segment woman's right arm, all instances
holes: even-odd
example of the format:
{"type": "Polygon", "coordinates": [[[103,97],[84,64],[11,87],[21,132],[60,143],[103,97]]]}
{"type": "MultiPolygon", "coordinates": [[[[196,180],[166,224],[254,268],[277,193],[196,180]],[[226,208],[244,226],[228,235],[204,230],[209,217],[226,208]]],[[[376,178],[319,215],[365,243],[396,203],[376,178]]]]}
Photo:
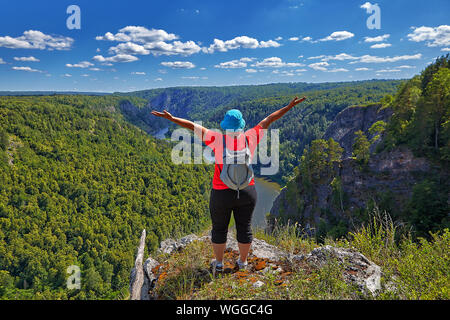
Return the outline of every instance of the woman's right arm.
{"type": "Polygon", "coordinates": [[[300,103],[306,99],[306,97],[304,97],[300,99],[296,96],[288,105],[274,112],[264,119],[257,125],[260,125],[263,129],[267,129],[270,125],[270,124],[279,119],[287,113],[291,108],[300,103]]]}
{"type": "Polygon", "coordinates": [[[163,112],[153,111],[151,111],[152,114],[166,119],[192,131],[202,140],[206,136],[207,130],[206,128],[202,126],[191,121],[185,119],[172,116],[168,111],[164,110],[163,112]]]}

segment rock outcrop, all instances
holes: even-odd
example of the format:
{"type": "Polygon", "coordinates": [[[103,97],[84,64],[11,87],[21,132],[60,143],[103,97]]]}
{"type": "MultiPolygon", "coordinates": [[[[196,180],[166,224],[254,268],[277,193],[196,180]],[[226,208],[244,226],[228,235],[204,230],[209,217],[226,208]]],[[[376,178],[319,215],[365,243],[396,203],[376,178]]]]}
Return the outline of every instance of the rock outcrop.
{"type": "MultiPolygon", "coordinates": [[[[344,280],[350,284],[356,285],[362,292],[375,295],[380,288],[381,268],[369,260],[365,256],[353,249],[326,246],[315,248],[308,255],[288,253],[260,239],[253,239],[249,260],[248,274],[232,268],[226,273],[235,273],[237,278],[250,277],[253,281],[253,287],[257,288],[266,285],[263,281],[257,279],[254,275],[261,274],[270,271],[280,275],[280,282],[287,281],[295,270],[292,266],[297,266],[297,271],[306,263],[309,268],[321,268],[335,260],[342,267],[344,280]]],[[[142,264],[143,240],[145,243],[145,229],[141,237],[135,264],[130,276],[130,300],[150,300],[158,298],[153,290],[160,279],[165,278],[165,262],[156,260],[150,256],[142,264]]],[[[210,243],[210,236],[199,237],[192,234],[178,240],[168,239],[162,242],[159,251],[168,255],[178,253],[194,241],[205,241],[210,243]]],[[[237,258],[238,254],[237,242],[230,233],[227,240],[227,245],[225,257],[229,256],[233,260],[237,258]]]]}
{"type": "Polygon", "coordinates": [[[292,217],[301,224],[307,233],[311,235],[316,232],[321,222],[329,226],[332,222],[337,223],[342,222],[348,226],[356,226],[359,222],[354,220],[355,211],[365,209],[370,201],[388,201],[396,209],[402,209],[411,196],[413,186],[427,175],[433,167],[427,159],[415,157],[407,147],[398,147],[392,150],[374,153],[374,143],[371,147],[371,155],[367,166],[363,168],[351,157],[353,140],[356,131],[363,130],[368,138],[372,138],[368,131],[372,124],[379,120],[388,121],[392,112],[387,108],[382,109],[380,105],[371,105],[364,107],[348,107],[338,114],[324,135],[325,139],[332,138],[339,143],[344,150],[341,163],[333,168],[331,175],[322,179],[311,188],[310,192],[306,192],[299,177],[293,181],[293,185],[284,188],[274,202],[271,212],[272,220],[280,215],[292,217]],[[341,182],[341,195],[333,194],[332,180],[337,177],[341,182]],[[341,197],[341,203],[336,203],[336,196],[341,197]]]}
{"type": "MultiPolygon", "coordinates": [[[[362,106],[353,106],[345,109],[338,113],[333,122],[329,126],[324,134],[323,139],[327,140],[331,138],[340,144],[340,146],[344,149],[343,156],[344,159],[352,156],[352,146],[354,142],[355,132],[359,130],[363,131],[370,140],[373,136],[368,133],[368,129],[377,121],[382,121],[387,122],[392,115],[392,108],[384,108],[379,104],[372,104],[374,105],[362,106]]],[[[371,151],[374,151],[377,143],[371,144],[371,151]]]]}

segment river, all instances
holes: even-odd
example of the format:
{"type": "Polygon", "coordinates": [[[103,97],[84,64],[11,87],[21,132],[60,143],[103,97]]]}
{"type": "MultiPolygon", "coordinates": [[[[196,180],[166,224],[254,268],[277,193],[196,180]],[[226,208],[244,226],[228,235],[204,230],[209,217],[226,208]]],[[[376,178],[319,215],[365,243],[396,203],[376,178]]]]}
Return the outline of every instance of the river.
{"type": "Polygon", "coordinates": [[[266,214],[270,212],[273,202],[280,192],[280,185],[274,182],[269,181],[265,178],[255,177],[255,185],[257,192],[257,203],[254,211],[252,223],[253,227],[265,227],[266,224],[265,219],[266,214]]]}
{"type": "MultiPolygon", "coordinates": [[[[276,183],[260,177],[255,177],[255,185],[257,193],[257,203],[254,212],[252,222],[253,227],[260,227],[264,228],[266,224],[265,219],[266,214],[270,212],[273,202],[280,192],[280,185],[276,183]]],[[[168,132],[168,128],[166,127],[155,134],[154,136],[159,139],[164,139],[167,132],[168,132]]]]}

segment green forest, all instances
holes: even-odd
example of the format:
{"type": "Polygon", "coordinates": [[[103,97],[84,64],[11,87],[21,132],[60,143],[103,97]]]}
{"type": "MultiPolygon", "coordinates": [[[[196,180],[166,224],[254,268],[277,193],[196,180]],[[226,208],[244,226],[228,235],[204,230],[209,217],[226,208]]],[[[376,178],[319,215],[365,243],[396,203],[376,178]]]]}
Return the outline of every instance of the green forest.
{"type": "Polygon", "coordinates": [[[70,96],[52,96],[0,97],[0,297],[8,299],[81,299],[116,298],[127,293],[130,271],[133,264],[137,240],[144,227],[147,231],[147,246],[156,248],[160,241],[173,234],[183,234],[204,229],[207,224],[208,200],[212,170],[204,165],[176,166],[170,160],[170,147],[165,141],[158,141],[125,121],[117,109],[124,97],[70,96]],[[81,268],[83,281],[81,290],[66,290],[67,269],[72,264],[81,268]]]}

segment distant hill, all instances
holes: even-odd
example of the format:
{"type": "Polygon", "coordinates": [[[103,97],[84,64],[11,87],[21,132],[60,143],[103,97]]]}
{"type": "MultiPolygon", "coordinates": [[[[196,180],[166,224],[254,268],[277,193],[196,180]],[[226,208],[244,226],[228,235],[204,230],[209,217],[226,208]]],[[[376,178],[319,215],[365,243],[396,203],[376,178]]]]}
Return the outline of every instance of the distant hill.
{"type": "Polygon", "coordinates": [[[89,92],[67,91],[0,91],[0,96],[30,96],[55,95],[105,95],[109,95],[112,93],[96,92],[89,92]]]}

